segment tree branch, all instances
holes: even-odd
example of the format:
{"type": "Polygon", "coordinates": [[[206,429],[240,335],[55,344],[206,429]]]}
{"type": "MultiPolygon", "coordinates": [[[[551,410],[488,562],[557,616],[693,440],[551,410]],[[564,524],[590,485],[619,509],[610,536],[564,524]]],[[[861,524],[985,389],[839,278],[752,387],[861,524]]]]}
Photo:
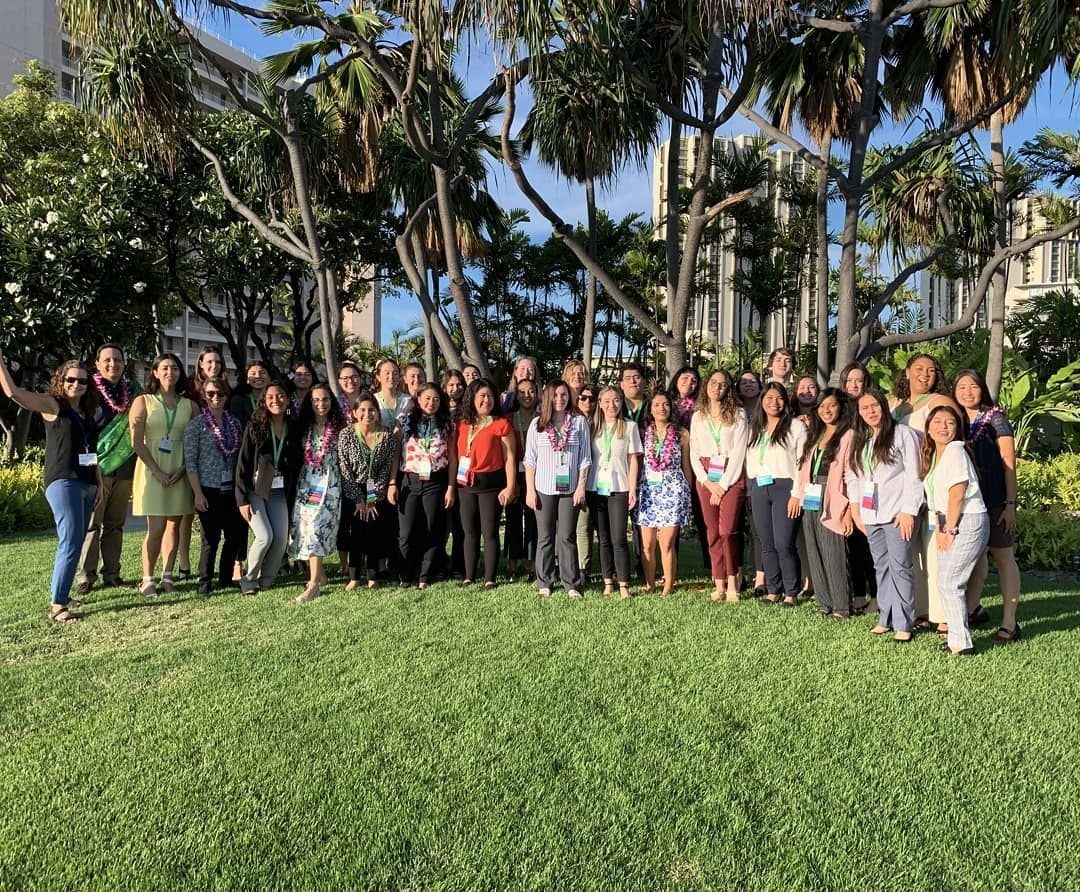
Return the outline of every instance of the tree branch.
{"type": "Polygon", "coordinates": [[[883,26],[887,28],[906,16],[929,9],[943,9],[965,4],[969,0],[911,0],[902,4],[892,11],[883,21],[883,26]]]}
{"type": "Polygon", "coordinates": [[[356,60],[364,57],[364,53],[359,49],[355,49],[350,53],[345,55],[326,68],[289,88],[291,91],[303,94],[312,86],[327,80],[343,67],[356,60]]]}
{"type": "Polygon", "coordinates": [[[731,207],[747,200],[753,196],[757,190],[755,187],[751,187],[726,197],[705,211],[701,218],[706,225],[726,210],[731,207]]]}
{"type": "Polygon", "coordinates": [[[825,19],[796,12],[792,12],[796,19],[809,27],[819,30],[825,30],[840,33],[855,34],[859,28],[859,23],[847,20],[825,19]]]}

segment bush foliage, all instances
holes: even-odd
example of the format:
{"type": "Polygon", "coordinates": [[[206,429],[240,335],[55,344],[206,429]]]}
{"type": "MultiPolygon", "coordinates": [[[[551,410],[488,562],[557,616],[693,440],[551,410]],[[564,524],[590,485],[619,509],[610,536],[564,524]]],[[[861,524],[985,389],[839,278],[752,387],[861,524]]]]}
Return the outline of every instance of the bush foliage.
{"type": "Polygon", "coordinates": [[[0,467],[0,532],[22,532],[48,529],[53,525],[52,514],[44,496],[43,469],[39,463],[24,462],[6,467],[0,467]]]}

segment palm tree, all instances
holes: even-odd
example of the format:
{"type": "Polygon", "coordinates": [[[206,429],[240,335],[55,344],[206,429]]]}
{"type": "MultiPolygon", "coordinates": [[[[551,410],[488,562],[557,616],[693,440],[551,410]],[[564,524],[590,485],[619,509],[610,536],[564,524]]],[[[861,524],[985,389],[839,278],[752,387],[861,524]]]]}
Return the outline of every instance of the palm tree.
{"type": "MultiPolygon", "coordinates": [[[[585,186],[588,234],[587,246],[590,256],[597,257],[596,231],[597,225],[596,185],[610,183],[619,169],[629,162],[643,167],[648,151],[655,141],[659,120],[659,110],[633,85],[621,67],[607,56],[599,56],[581,44],[571,44],[550,61],[540,77],[532,79],[533,105],[519,135],[525,152],[535,149],[540,160],[568,180],[573,180],[585,186]]],[[[597,285],[595,275],[586,270],[586,299],[582,356],[586,368],[591,370],[597,307],[597,285]]]]}

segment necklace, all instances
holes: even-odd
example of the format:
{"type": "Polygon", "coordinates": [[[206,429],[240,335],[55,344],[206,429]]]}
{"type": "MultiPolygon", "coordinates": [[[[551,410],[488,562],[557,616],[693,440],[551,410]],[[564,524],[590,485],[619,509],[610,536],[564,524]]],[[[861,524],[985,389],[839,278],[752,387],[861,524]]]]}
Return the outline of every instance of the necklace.
{"type": "Polygon", "coordinates": [[[559,431],[555,430],[554,425],[549,425],[546,432],[552,451],[557,452],[565,451],[568,445],[570,435],[572,418],[568,411],[565,413],[563,423],[559,431]]]}
{"type": "Polygon", "coordinates": [[[104,379],[100,373],[94,372],[93,379],[98,390],[107,406],[116,414],[121,414],[127,411],[130,406],[132,395],[127,383],[122,377],[117,384],[112,384],[104,379]],[[115,400],[112,394],[113,391],[118,391],[119,397],[115,400]]]}
{"type": "Polygon", "coordinates": [[[677,439],[675,425],[669,423],[662,441],[657,443],[655,426],[651,425],[646,429],[644,441],[644,448],[646,463],[649,469],[663,471],[670,467],[675,453],[675,446],[677,439]]]}
{"type": "Polygon", "coordinates": [[[310,428],[305,438],[304,459],[306,465],[315,468],[321,468],[325,457],[328,451],[335,432],[332,424],[327,420],[324,424],[324,430],[317,447],[314,440],[315,424],[310,428]]]}
{"type": "Polygon", "coordinates": [[[214,438],[216,446],[223,456],[231,456],[238,451],[240,431],[238,421],[226,411],[222,413],[222,424],[218,425],[212,413],[208,408],[204,407],[200,412],[207,428],[214,438]]]}

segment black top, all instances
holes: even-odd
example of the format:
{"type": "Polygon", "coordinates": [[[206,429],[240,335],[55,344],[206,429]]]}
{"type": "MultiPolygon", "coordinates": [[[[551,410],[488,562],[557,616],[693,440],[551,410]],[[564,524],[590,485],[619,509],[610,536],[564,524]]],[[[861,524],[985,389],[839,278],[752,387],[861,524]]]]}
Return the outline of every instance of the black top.
{"type": "Polygon", "coordinates": [[[97,472],[94,466],[80,467],[79,455],[84,452],[96,452],[97,429],[92,420],[87,420],[76,414],[68,404],[60,406],[60,414],[52,421],[45,421],[46,443],[44,471],[44,483],[46,487],[52,482],[59,479],[76,479],[89,484],[97,484],[97,472]]]}
{"type": "Polygon", "coordinates": [[[1006,500],[1005,469],[999,450],[998,441],[999,437],[1013,437],[1014,433],[1002,410],[996,408],[981,411],[969,426],[968,439],[978,476],[983,499],[987,508],[997,508],[1003,506],[1006,500]]]}
{"type": "Polygon", "coordinates": [[[236,482],[240,497],[237,502],[247,505],[249,495],[254,493],[265,499],[270,496],[269,481],[276,472],[283,475],[287,500],[290,504],[294,501],[302,458],[301,430],[298,424],[286,416],[284,430],[285,438],[276,467],[273,458],[273,442],[269,428],[260,437],[250,423],[244,431],[236,461],[236,482]]]}

